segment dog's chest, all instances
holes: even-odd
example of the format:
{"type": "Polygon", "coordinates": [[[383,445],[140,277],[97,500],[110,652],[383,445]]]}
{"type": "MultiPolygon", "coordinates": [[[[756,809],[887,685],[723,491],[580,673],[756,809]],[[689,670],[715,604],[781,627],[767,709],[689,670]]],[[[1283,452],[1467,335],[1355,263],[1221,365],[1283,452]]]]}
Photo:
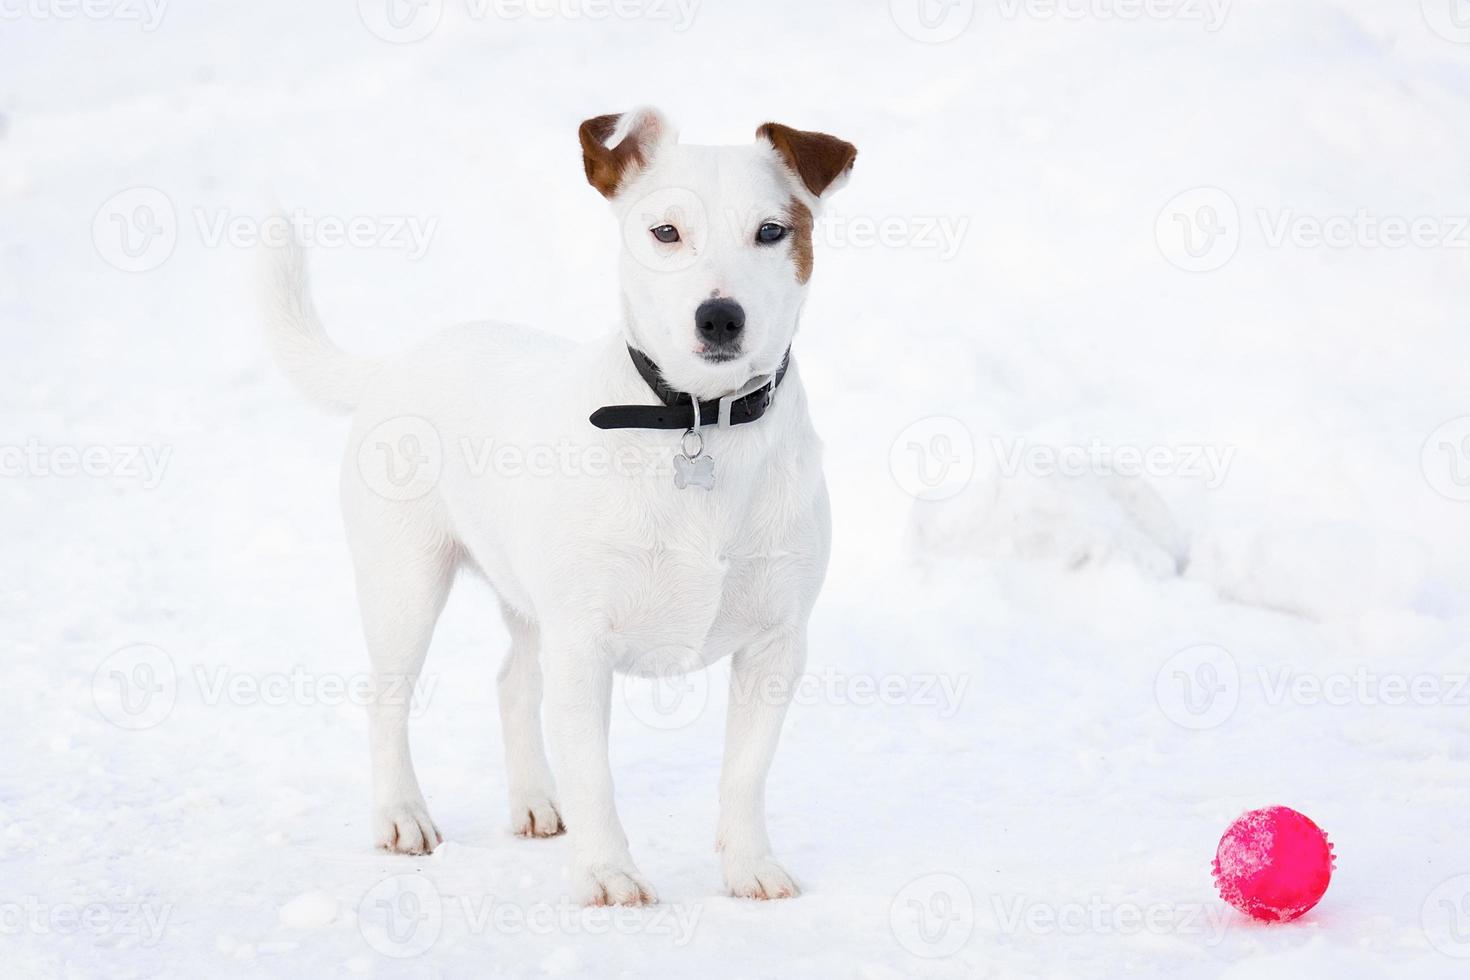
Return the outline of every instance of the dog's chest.
{"type": "MultiPolygon", "coordinates": [[[[714,461],[715,489],[675,485],[672,466],[627,479],[576,482],[566,488],[573,494],[556,519],[553,539],[544,542],[543,609],[567,609],[624,670],[653,665],[695,666],[724,657],[773,629],[800,622],[819,585],[826,555],[825,502],[817,446],[794,388],[791,399],[754,427],[709,432],[705,448],[714,461]]],[[[605,437],[610,456],[653,448],[674,454],[673,440],[661,434],[613,432],[605,437]]]]}
{"type": "Polygon", "coordinates": [[[713,636],[739,638],[745,622],[757,619],[760,590],[753,585],[760,576],[768,543],[742,523],[713,511],[702,518],[655,521],[644,540],[611,545],[607,554],[605,612],[610,630],[610,643],[622,662],[632,659],[674,662],[691,659],[716,659],[729,651],[709,649],[713,636]]]}

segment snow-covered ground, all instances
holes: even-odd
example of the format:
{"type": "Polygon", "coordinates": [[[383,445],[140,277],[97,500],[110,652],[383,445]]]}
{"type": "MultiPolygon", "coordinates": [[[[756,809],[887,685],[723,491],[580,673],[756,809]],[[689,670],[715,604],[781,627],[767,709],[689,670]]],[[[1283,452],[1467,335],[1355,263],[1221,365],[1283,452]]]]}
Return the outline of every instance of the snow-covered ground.
{"type": "Polygon", "coordinates": [[[1462,977],[1470,966],[1470,314],[1470,9],[1463,0],[807,0],[624,0],[247,2],[0,0],[0,649],[0,944],[7,976],[183,976],[1462,977]],[[824,439],[835,513],[834,565],[815,620],[811,675],[791,715],[769,788],[774,841],[806,890],[795,902],[759,904],[722,897],[713,837],[724,688],[719,667],[678,693],[631,686],[616,701],[613,765],[633,851],[664,900],[654,911],[586,912],[565,905],[565,840],[526,842],[508,833],[493,678],[506,636],[483,586],[461,584],[436,635],[413,736],[420,775],[448,843],[425,860],[371,850],[361,650],[335,485],[345,426],[308,408],[270,365],[252,314],[247,246],[271,196],[314,219],[318,306],[346,347],[391,353],[449,322],[495,315],[591,339],[616,317],[615,225],[583,178],[574,132],[583,117],[657,102],[694,142],[744,141],[768,117],[845,136],[862,154],[819,232],[816,277],[797,351],[824,439]],[[1324,901],[1296,924],[1248,922],[1215,898],[1209,869],[1219,835],[1240,811],[1277,802],[1305,811],[1333,836],[1339,867],[1324,901]]]}

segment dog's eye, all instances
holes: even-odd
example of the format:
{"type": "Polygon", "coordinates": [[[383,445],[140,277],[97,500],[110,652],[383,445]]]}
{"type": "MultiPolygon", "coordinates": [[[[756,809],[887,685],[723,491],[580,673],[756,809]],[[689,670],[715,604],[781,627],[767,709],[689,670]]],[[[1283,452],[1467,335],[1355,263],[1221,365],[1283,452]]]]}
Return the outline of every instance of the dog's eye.
{"type": "Polygon", "coordinates": [[[650,229],[653,235],[660,243],[670,244],[680,241],[680,237],[677,229],[673,225],[665,224],[650,229]]]}
{"type": "Polygon", "coordinates": [[[757,232],[756,241],[760,244],[770,244],[780,241],[787,232],[787,228],[773,222],[768,222],[761,225],[757,232]]]}

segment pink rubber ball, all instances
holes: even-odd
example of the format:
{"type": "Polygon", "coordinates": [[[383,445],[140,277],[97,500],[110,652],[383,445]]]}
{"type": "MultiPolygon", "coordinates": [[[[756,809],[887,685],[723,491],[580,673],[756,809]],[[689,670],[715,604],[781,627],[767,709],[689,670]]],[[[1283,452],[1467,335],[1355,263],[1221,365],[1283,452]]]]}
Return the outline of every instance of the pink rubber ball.
{"type": "Polygon", "coordinates": [[[1315,906],[1327,890],[1334,868],[1333,847],[1324,831],[1304,815],[1288,807],[1274,806],[1247,812],[1233,822],[1220,840],[1213,868],[1216,885],[1222,899],[1245,914],[1262,921],[1284,922],[1296,919],[1315,906]]]}

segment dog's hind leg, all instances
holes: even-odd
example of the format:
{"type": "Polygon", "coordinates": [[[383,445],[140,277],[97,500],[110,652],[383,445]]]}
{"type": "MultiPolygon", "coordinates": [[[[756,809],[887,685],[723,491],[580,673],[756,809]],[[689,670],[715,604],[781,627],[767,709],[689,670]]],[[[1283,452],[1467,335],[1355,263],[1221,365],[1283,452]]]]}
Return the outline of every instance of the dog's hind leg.
{"type": "Polygon", "coordinates": [[[394,521],[369,520],[355,526],[349,518],[363,628],[374,676],[374,697],[368,708],[375,812],[374,829],[376,844],[387,851],[411,854],[430,853],[443,839],[430,816],[410,758],[408,724],[416,685],[437,619],[444,605],[458,563],[459,549],[436,528],[401,519],[394,521]]]}
{"type": "Polygon", "coordinates": [[[511,639],[511,647],[499,671],[498,680],[510,813],[513,832],[521,837],[550,837],[564,832],[556,800],[554,782],[544,747],[541,716],[542,686],[538,630],[535,624],[514,609],[502,604],[502,611],[511,639]]]}

